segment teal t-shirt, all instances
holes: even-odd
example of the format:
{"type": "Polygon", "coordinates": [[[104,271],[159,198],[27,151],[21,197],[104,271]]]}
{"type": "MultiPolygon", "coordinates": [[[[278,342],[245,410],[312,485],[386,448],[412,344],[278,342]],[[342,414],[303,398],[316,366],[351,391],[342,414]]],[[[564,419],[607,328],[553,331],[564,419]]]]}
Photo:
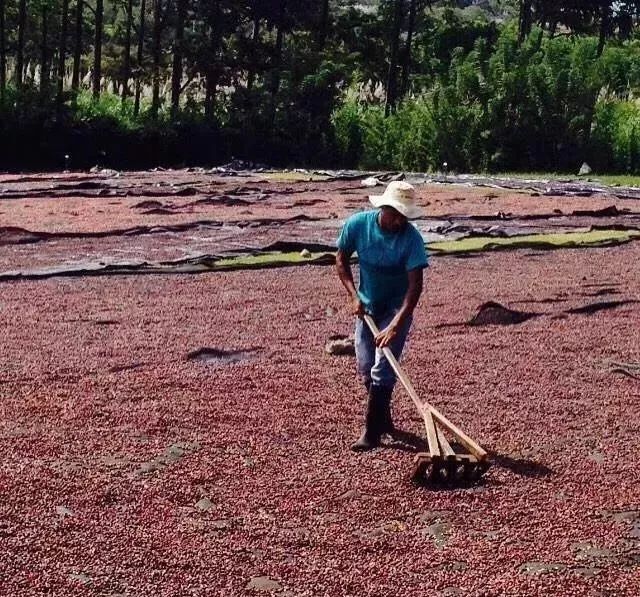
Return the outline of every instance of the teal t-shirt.
{"type": "Polygon", "coordinates": [[[382,229],[378,222],[379,209],[355,214],[347,219],[338,238],[337,245],[340,250],[349,255],[357,252],[360,269],[360,280],[358,294],[367,311],[373,314],[382,314],[390,310],[399,308],[403,303],[408,287],[408,271],[428,267],[428,259],[423,240],[418,230],[410,223],[399,233],[387,232],[382,229]]]}

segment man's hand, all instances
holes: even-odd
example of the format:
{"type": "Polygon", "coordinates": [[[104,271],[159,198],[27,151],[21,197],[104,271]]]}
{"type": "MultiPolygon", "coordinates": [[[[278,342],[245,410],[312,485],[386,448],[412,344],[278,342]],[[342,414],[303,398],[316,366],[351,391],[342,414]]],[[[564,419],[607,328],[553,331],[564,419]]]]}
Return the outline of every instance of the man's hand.
{"type": "Polygon", "coordinates": [[[364,306],[359,297],[356,294],[352,299],[351,306],[353,314],[361,318],[364,316],[365,312],[364,306]]]}
{"type": "Polygon", "coordinates": [[[336,268],[340,279],[343,285],[349,294],[350,300],[350,309],[353,314],[361,318],[364,316],[365,312],[364,306],[361,302],[354,284],[353,278],[350,265],[350,255],[339,249],[336,255],[336,268]]]}
{"type": "Polygon", "coordinates": [[[415,307],[422,291],[423,285],[423,271],[421,267],[408,272],[409,286],[401,308],[386,328],[379,333],[375,338],[375,343],[377,347],[382,348],[387,347],[393,340],[397,334],[397,330],[403,325],[407,318],[412,316],[415,307]]]}
{"type": "Polygon", "coordinates": [[[387,347],[393,340],[397,334],[397,326],[392,323],[379,333],[375,338],[375,343],[377,347],[382,348],[387,347]]]}

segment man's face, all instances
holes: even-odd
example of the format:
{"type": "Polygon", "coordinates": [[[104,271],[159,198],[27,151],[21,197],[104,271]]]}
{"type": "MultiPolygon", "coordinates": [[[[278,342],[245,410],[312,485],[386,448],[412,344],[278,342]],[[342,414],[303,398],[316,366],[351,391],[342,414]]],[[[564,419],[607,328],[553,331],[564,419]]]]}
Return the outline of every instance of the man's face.
{"type": "Polygon", "coordinates": [[[407,224],[408,220],[407,218],[394,208],[387,206],[382,206],[380,214],[380,227],[387,232],[398,233],[402,231],[407,224]]]}

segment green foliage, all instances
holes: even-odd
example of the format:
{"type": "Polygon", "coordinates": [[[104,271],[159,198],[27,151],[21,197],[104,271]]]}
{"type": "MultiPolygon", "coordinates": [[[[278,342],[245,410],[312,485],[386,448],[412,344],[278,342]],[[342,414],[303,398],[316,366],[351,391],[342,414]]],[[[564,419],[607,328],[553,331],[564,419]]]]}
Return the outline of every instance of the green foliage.
{"type": "Polygon", "coordinates": [[[623,98],[640,86],[640,55],[637,42],[607,47],[601,58],[597,56],[598,39],[593,37],[572,38],[564,37],[550,38],[537,29],[519,46],[514,27],[505,27],[493,45],[485,36],[477,36],[471,48],[457,47],[452,50],[447,68],[439,67],[440,72],[430,86],[402,103],[394,113],[386,117],[379,105],[355,101],[352,94],[334,115],[333,121],[342,150],[349,146],[349,159],[366,168],[399,168],[417,170],[439,170],[446,161],[449,168],[460,171],[541,170],[576,171],[585,159],[597,169],[640,172],[640,106],[623,98]]]}
{"type": "Polygon", "coordinates": [[[337,146],[340,156],[340,161],[345,167],[350,168],[357,166],[363,151],[362,110],[358,102],[352,98],[348,98],[341,106],[334,111],[331,117],[331,121],[337,146]]]}
{"type": "Polygon", "coordinates": [[[74,107],[74,119],[80,122],[109,125],[122,129],[132,131],[141,128],[144,122],[144,118],[140,115],[136,116],[134,112],[133,100],[128,99],[123,102],[120,97],[112,94],[102,94],[98,100],[94,100],[90,92],[83,91],[77,95],[74,107]]]}
{"type": "Polygon", "coordinates": [[[595,114],[594,124],[592,158],[592,162],[599,171],[610,171],[634,173],[640,173],[640,106],[636,102],[628,101],[621,102],[607,101],[599,104],[595,114]]]}
{"type": "Polygon", "coordinates": [[[171,120],[168,113],[162,113],[158,119],[152,119],[148,110],[135,117],[132,104],[128,100],[123,103],[119,97],[111,94],[104,94],[95,102],[88,92],[82,92],[76,97],[71,97],[59,110],[53,101],[42,97],[38,90],[29,85],[19,92],[9,85],[6,90],[5,101],[0,110],[0,163],[5,170],[22,169],[26,166],[36,169],[72,167],[86,168],[97,164],[119,168],[145,168],[153,165],[208,164],[228,158],[227,139],[214,121],[204,121],[202,114],[183,111],[176,120],[171,120]]]}

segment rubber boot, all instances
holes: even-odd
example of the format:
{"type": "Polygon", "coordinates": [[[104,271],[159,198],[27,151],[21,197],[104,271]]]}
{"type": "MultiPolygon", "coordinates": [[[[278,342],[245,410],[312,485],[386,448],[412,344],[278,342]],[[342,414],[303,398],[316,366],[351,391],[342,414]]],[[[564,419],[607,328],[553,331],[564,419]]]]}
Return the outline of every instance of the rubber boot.
{"type": "Polygon", "coordinates": [[[391,410],[391,396],[392,398],[393,387],[380,386],[381,401],[382,405],[381,410],[381,434],[387,434],[393,436],[395,430],[392,419],[391,410]]]}
{"type": "Polygon", "coordinates": [[[379,446],[381,433],[382,415],[383,402],[384,398],[382,393],[383,387],[372,385],[369,390],[369,394],[365,419],[365,427],[361,436],[350,448],[355,451],[365,451],[373,449],[379,446]]]}

